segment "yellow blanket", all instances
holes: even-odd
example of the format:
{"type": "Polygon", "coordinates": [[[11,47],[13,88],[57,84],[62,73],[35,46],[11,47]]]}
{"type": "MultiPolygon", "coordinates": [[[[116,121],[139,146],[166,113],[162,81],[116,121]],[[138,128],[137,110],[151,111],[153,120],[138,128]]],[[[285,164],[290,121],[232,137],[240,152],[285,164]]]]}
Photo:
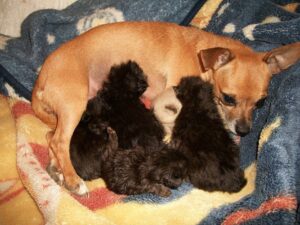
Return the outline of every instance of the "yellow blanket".
{"type": "Polygon", "coordinates": [[[0,225],[57,224],[116,224],[129,225],[142,224],[146,225],[161,224],[198,224],[213,208],[236,201],[254,191],[255,165],[251,165],[246,171],[248,182],[247,186],[240,192],[236,194],[230,194],[218,192],[210,193],[196,189],[187,184],[172,192],[172,196],[168,198],[161,198],[153,195],[127,196],[116,195],[105,188],[105,184],[101,178],[87,183],[91,192],[89,197],[78,197],[71,194],[59,186],[50,178],[45,169],[49,160],[47,146],[45,137],[48,127],[35,117],[29,103],[19,100],[0,96],[0,147],[0,154],[1,158],[0,165],[0,225]]]}

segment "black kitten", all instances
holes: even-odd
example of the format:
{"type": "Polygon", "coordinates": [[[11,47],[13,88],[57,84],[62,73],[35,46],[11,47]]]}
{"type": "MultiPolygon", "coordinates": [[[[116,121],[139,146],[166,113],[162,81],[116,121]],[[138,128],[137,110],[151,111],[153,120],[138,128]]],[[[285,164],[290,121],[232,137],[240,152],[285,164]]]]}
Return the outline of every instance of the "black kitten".
{"type": "Polygon", "coordinates": [[[183,181],[187,178],[187,160],[183,154],[176,150],[166,148],[150,151],[140,146],[128,150],[118,148],[118,140],[116,132],[100,120],[91,120],[86,131],[79,129],[74,136],[71,154],[71,160],[78,174],[83,178],[88,180],[99,177],[103,178],[108,188],[118,194],[135,195],[133,194],[151,193],[165,197],[171,194],[170,188],[176,188],[181,185],[183,181]],[[77,145],[76,138],[81,138],[86,137],[85,146],[77,145]]]}
{"type": "Polygon", "coordinates": [[[108,80],[104,82],[102,90],[98,92],[96,97],[90,100],[88,104],[85,116],[90,117],[99,117],[104,121],[108,122],[109,126],[113,128],[117,133],[120,147],[127,149],[137,146],[141,146],[150,149],[157,148],[160,144],[164,136],[164,131],[162,126],[156,118],[153,112],[145,108],[144,104],[141,102],[140,98],[148,86],[146,77],[140,67],[135,62],[129,61],[128,63],[113,67],[109,73],[108,80]]]}
{"type": "MultiPolygon", "coordinates": [[[[170,188],[178,188],[187,177],[187,161],[184,155],[175,149],[164,148],[153,151],[149,151],[142,147],[138,146],[137,148],[125,150],[119,148],[112,152],[110,148],[106,148],[108,153],[104,154],[108,156],[107,161],[103,162],[102,173],[102,177],[105,181],[108,188],[116,193],[120,194],[135,195],[133,194],[151,193],[165,197],[169,196],[171,192],[170,188]]],[[[117,141],[117,134],[111,133],[112,138],[110,139],[117,141]]]]}
{"type": "Polygon", "coordinates": [[[178,98],[182,104],[182,109],[176,120],[172,135],[172,146],[180,150],[188,158],[189,164],[189,175],[190,181],[195,187],[209,191],[215,191],[238,192],[246,183],[243,170],[240,169],[239,156],[239,148],[233,141],[224,127],[223,122],[218,112],[213,93],[212,85],[207,82],[202,81],[199,77],[187,77],[182,79],[178,86],[175,89],[178,98]]]}
{"type": "Polygon", "coordinates": [[[114,129],[117,133],[120,147],[124,149],[131,149],[140,146],[148,150],[154,150],[161,147],[164,134],[163,128],[154,115],[152,111],[147,110],[139,98],[147,88],[147,82],[144,73],[136,63],[129,61],[128,63],[113,67],[108,76],[108,80],[104,82],[102,90],[97,93],[97,96],[90,100],[80,122],[75,130],[71,140],[70,149],[70,153],[72,162],[77,174],[85,180],[90,180],[100,177],[101,173],[101,165],[100,152],[107,148],[112,148],[111,144],[108,140],[106,129],[108,125],[114,129]]]}
{"type": "Polygon", "coordinates": [[[101,176],[101,170],[102,162],[108,159],[104,153],[117,148],[117,143],[111,140],[107,130],[108,128],[107,123],[103,123],[100,118],[90,118],[87,120],[82,119],[76,129],[72,137],[70,147],[70,157],[75,170],[79,176],[85,180],[90,180],[98,178],[101,176]]]}

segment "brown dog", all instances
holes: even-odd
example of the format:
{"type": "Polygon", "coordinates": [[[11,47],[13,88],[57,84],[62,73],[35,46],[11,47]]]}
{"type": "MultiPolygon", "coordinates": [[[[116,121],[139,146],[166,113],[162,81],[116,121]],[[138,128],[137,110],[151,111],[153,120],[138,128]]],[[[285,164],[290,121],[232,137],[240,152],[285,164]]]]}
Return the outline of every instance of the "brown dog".
{"type": "Polygon", "coordinates": [[[215,96],[219,105],[219,109],[225,124],[233,133],[244,134],[248,132],[251,126],[251,116],[257,102],[266,97],[269,82],[273,74],[277,73],[295,63],[300,57],[300,42],[265,53],[257,53],[236,40],[219,36],[194,28],[188,28],[169,23],[153,22],[124,22],[112,24],[102,25],[87,32],[64,44],[52,53],[45,61],[35,85],[32,96],[32,107],[39,118],[53,128],[53,132],[47,135],[49,141],[51,162],[49,170],[63,172],[65,186],[70,190],[78,194],[87,194],[87,189],[83,182],[77,175],[70,161],[69,146],[72,134],[79,121],[89,99],[97,94],[112,65],[131,60],[137,61],[148,77],[149,87],[144,94],[145,98],[152,100],[167,88],[177,84],[183,76],[199,74],[203,79],[211,81],[214,86],[215,96]]]}

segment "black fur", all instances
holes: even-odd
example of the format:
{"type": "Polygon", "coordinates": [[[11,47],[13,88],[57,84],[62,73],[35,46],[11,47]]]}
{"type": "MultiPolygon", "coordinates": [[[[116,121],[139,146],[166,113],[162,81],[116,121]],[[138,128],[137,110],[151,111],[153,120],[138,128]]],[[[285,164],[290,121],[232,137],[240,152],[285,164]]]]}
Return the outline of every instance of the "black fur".
{"type": "MultiPolygon", "coordinates": [[[[187,174],[187,161],[184,155],[175,149],[169,149],[165,147],[162,149],[158,149],[154,151],[149,151],[142,147],[138,146],[136,148],[127,150],[121,149],[119,148],[112,152],[110,148],[106,149],[110,152],[106,154],[108,157],[102,168],[102,177],[105,181],[108,188],[116,193],[120,194],[135,195],[133,194],[151,193],[165,197],[171,194],[170,188],[178,188],[186,178],[187,174]]],[[[112,139],[114,139],[117,143],[117,135],[111,132],[112,139]]]]}
{"type": "Polygon", "coordinates": [[[182,79],[178,86],[175,89],[178,98],[182,104],[182,109],[176,120],[172,135],[172,140],[171,145],[181,151],[188,158],[189,164],[189,175],[190,181],[195,187],[209,191],[215,191],[238,192],[246,183],[243,170],[240,169],[239,156],[239,148],[230,137],[224,126],[216,105],[214,101],[212,85],[207,82],[202,81],[199,77],[190,76],[182,79]]]}
{"type": "Polygon", "coordinates": [[[108,122],[109,126],[113,128],[117,133],[120,147],[125,149],[137,146],[141,146],[148,149],[153,148],[157,148],[160,144],[164,136],[164,131],[162,126],[156,118],[153,112],[145,108],[144,104],[139,99],[148,86],[146,78],[142,70],[135,62],[129,61],[128,63],[113,67],[112,68],[108,77],[108,81],[104,82],[102,90],[96,94],[98,95],[89,101],[86,112],[83,116],[87,118],[96,116],[99,117],[104,121],[108,122]]]}
{"type": "Polygon", "coordinates": [[[184,155],[178,151],[166,147],[152,151],[147,150],[141,146],[137,146],[133,149],[124,149],[118,148],[118,140],[116,132],[99,119],[88,121],[88,126],[81,126],[76,131],[71,146],[71,159],[75,169],[80,176],[87,180],[93,179],[98,177],[102,177],[106,183],[107,188],[119,194],[125,194],[129,195],[147,193],[151,193],[165,197],[171,194],[170,188],[177,188],[187,177],[187,161],[184,155]],[[76,139],[83,140],[82,138],[86,138],[84,143],[81,141],[77,142],[76,139]]]}
{"type": "Polygon", "coordinates": [[[175,188],[179,186],[186,177],[187,168],[187,162],[183,154],[173,149],[168,149],[162,142],[163,134],[163,128],[155,118],[153,112],[147,110],[141,102],[139,98],[147,87],[146,79],[142,71],[134,61],[112,68],[108,77],[108,81],[104,83],[102,92],[98,92],[96,97],[88,102],[87,109],[72,136],[70,152],[72,162],[75,169],[79,176],[86,180],[89,180],[101,177],[105,180],[108,188],[117,193],[122,194],[139,194],[147,192],[157,194],[163,196],[167,196],[171,193],[169,188],[175,188]],[[118,138],[120,143],[122,148],[118,148],[118,138]]]}
{"type": "Polygon", "coordinates": [[[105,162],[108,156],[103,153],[117,148],[117,144],[112,140],[107,131],[107,123],[102,122],[100,118],[94,117],[88,121],[84,120],[81,120],[74,133],[71,140],[70,149],[70,157],[75,170],[79,176],[85,180],[90,180],[95,179],[100,177],[101,175],[102,162],[105,162]]]}

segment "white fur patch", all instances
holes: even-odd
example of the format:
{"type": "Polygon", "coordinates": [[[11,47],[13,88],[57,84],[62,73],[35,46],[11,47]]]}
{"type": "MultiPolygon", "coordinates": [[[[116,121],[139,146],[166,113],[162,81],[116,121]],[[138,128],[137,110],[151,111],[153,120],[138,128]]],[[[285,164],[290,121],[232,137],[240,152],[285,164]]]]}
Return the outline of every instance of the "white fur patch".
{"type": "Polygon", "coordinates": [[[235,30],[235,25],[233,23],[229,23],[224,27],[223,32],[226,33],[231,33],[235,32],[236,28],[235,30]]]}
{"type": "Polygon", "coordinates": [[[75,193],[82,196],[84,195],[88,195],[89,193],[89,191],[86,185],[82,179],[80,182],[80,183],[78,191],[75,193]]]}
{"type": "Polygon", "coordinates": [[[229,7],[230,3],[227,3],[223,5],[222,6],[217,13],[217,15],[218,17],[222,15],[227,8],[229,7]]]}
{"type": "Polygon", "coordinates": [[[54,43],[56,38],[55,37],[54,35],[48,34],[47,35],[47,41],[49,45],[54,43]]]}
{"type": "Polygon", "coordinates": [[[116,22],[119,22],[124,21],[124,16],[122,12],[112,7],[108,7],[110,8],[102,9],[98,9],[91,15],[84,17],[78,21],[77,26],[78,33],[80,34],[87,31],[88,30],[99,25],[116,22]]]}
{"type": "Polygon", "coordinates": [[[171,87],[169,88],[168,88],[162,93],[158,96],[152,101],[152,105],[153,111],[156,117],[162,124],[166,133],[166,139],[168,135],[171,136],[175,121],[181,110],[182,106],[179,100],[177,99],[176,94],[173,88],[171,87]]]}

